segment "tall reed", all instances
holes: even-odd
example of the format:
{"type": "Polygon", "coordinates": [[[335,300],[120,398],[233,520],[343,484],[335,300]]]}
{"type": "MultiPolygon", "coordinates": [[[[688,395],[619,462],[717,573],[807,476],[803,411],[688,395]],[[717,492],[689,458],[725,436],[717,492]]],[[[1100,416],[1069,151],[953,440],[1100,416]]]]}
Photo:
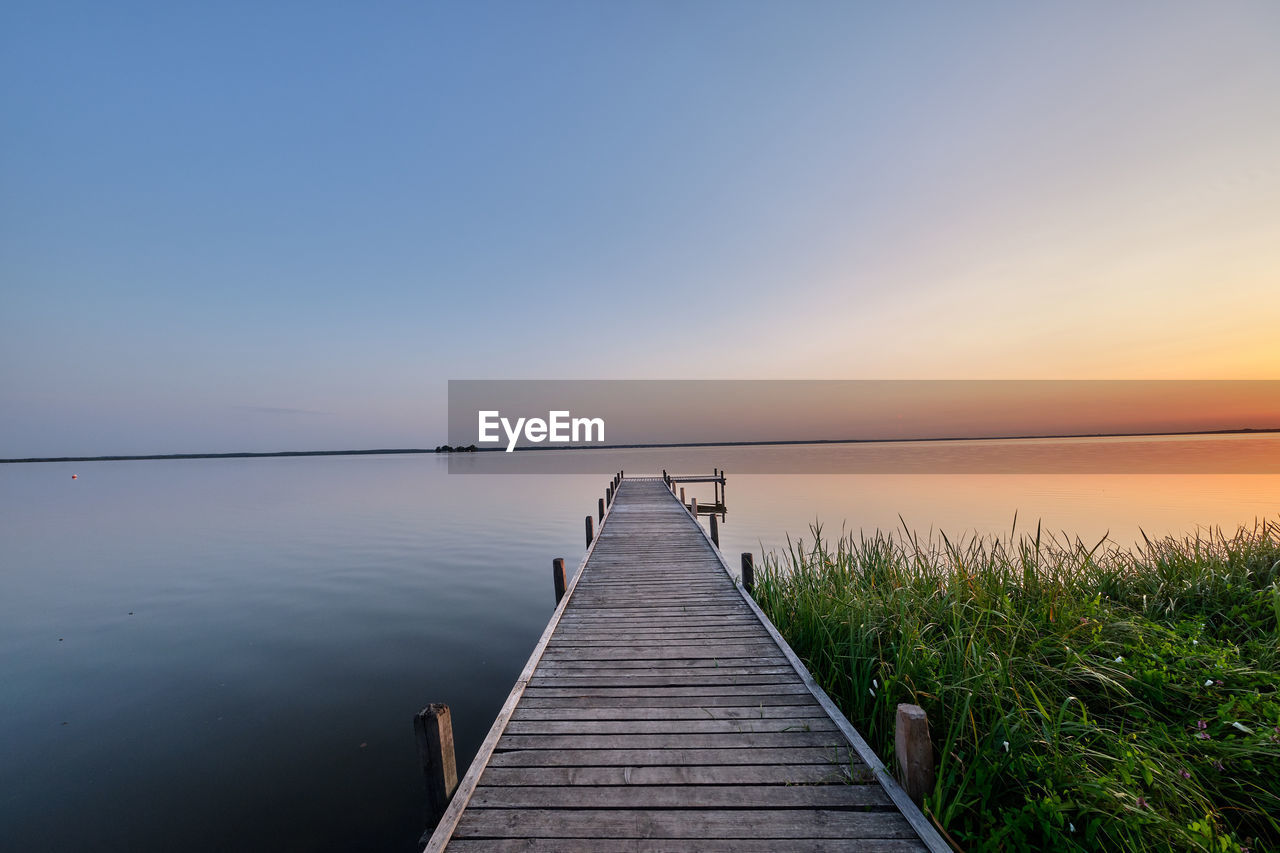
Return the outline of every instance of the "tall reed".
{"type": "Polygon", "coordinates": [[[786,552],[765,555],[754,595],[821,684],[891,767],[894,763],[893,720],[898,702],[920,703],[929,714],[938,762],[937,783],[924,807],[953,839],[967,850],[1068,849],[1232,851],[1280,848],[1280,524],[1264,521],[1228,536],[1217,528],[1182,539],[1164,538],[1126,550],[1105,539],[1092,545],[1063,535],[1019,534],[1015,526],[1007,537],[922,538],[910,531],[843,534],[830,542],[816,524],[809,540],[789,541],[786,552]]]}

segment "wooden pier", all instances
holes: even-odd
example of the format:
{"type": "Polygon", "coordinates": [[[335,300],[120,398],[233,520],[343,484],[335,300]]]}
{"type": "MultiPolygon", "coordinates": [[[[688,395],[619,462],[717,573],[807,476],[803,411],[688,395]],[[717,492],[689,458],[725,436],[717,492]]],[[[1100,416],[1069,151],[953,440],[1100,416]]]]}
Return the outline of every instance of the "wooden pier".
{"type": "Polygon", "coordinates": [[[519,679],[428,843],[427,851],[773,851],[949,851],[949,847],[821,689],[737,581],[728,564],[666,478],[615,478],[608,490],[604,515],[594,536],[588,518],[588,549],[519,679]]]}

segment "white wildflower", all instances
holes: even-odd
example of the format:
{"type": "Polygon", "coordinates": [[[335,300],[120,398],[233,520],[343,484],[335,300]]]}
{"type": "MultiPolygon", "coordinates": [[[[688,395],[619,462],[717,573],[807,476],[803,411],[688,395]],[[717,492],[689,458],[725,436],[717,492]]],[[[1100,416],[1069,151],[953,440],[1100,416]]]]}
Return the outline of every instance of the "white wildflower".
{"type": "Polygon", "coordinates": [[[869,689],[869,693],[872,697],[876,697],[876,693],[874,689],[870,688],[869,689]]]}
{"type": "Polygon", "coordinates": [[[877,688],[879,687],[878,682],[877,680],[873,678],[873,687],[877,688]]]}
{"type": "Polygon", "coordinates": [[[1074,833],[1075,831],[1074,823],[1069,822],[1068,829],[1069,827],[1069,832],[1074,833]]]}
{"type": "Polygon", "coordinates": [[[1232,725],[1233,727],[1246,734],[1253,734],[1253,730],[1244,725],[1239,722],[1233,722],[1232,725]]]}
{"type": "Polygon", "coordinates": [[[1010,744],[1009,741],[1005,740],[1004,742],[1003,740],[1003,747],[1006,753],[1008,753],[1010,748],[1010,744]]]}
{"type": "Polygon", "coordinates": [[[1193,645],[1198,645],[1198,641],[1197,639],[1193,639],[1193,645]]]}
{"type": "Polygon", "coordinates": [[[1115,659],[1115,663],[1123,663],[1124,660],[1123,656],[1117,656],[1115,659]]]}
{"type": "Polygon", "coordinates": [[[1204,683],[1204,687],[1209,687],[1213,685],[1213,680],[1211,679],[1207,679],[1204,683]]]}

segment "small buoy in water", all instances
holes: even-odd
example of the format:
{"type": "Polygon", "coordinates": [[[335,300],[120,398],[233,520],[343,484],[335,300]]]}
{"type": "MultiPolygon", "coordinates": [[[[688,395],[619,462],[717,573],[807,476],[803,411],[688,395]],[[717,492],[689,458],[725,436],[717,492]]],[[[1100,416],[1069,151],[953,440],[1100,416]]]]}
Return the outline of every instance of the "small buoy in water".
{"type": "Polygon", "coordinates": [[[71,477],[73,480],[78,479],[78,475],[76,474],[72,474],[71,477]]]}

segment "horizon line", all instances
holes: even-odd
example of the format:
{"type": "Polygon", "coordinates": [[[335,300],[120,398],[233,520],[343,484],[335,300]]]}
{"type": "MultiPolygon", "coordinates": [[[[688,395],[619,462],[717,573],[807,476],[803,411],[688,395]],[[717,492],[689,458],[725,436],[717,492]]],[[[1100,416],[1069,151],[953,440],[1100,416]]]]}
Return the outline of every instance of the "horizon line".
{"type": "MultiPolygon", "coordinates": [[[[1280,433],[1280,427],[1260,428],[1245,427],[1229,429],[1161,432],[1038,434],[981,436],[955,436],[920,438],[869,438],[766,440],[615,444],[611,445],[527,446],[516,447],[514,451],[612,450],[714,447],[790,446],[818,444],[864,444],[979,441],[1012,441],[1044,439],[1156,437],[1257,434],[1280,433]]],[[[0,458],[0,464],[15,464],[61,462],[133,461],[203,459],[419,454],[433,454],[445,452],[432,448],[391,448],[381,449],[191,453],[44,457],[0,458]]],[[[485,447],[466,452],[506,452],[503,447],[485,447]]]]}

